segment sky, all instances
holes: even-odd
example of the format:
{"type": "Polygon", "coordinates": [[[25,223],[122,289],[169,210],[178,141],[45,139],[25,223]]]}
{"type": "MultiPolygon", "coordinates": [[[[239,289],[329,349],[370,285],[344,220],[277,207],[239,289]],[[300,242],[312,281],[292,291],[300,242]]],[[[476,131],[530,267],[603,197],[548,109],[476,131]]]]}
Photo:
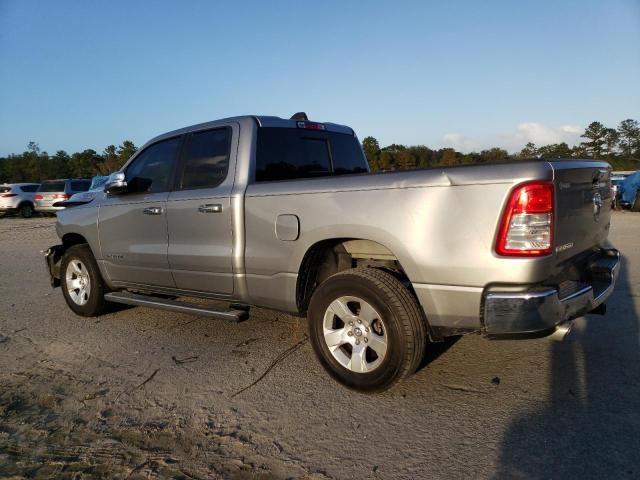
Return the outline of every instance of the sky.
{"type": "Polygon", "coordinates": [[[94,149],[100,153],[105,147],[129,139],[140,145],[157,134],[196,123],[242,114],[289,116],[304,110],[312,120],[348,124],[360,137],[375,136],[381,144],[424,144],[432,148],[453,147],[465,152],[496,146],[517,152],[528,140],[540,145],[564,141],[575,145],[585,126],[594,120],[615,128],[625,118],[640,119],[640,0],[430,1],[204,1],[74,0],[0,0],[0,155],[23,152],[30,141],[38,142],[42,151],[94,149]]]}

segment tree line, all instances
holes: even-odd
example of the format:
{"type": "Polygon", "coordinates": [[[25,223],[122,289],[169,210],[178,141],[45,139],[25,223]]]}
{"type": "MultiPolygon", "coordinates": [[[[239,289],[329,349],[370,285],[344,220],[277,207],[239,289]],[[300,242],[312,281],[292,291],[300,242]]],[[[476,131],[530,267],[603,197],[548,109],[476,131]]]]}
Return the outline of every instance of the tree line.
{"type": "Polygon", "coordinates": [[[126,140],[120,146],[108,145],[100,155],[94,149],[86,149],[80,152],[69,154],[63,150],[59,150],[52,156],[45,151],[41,151],[38,144],[34,142],[29,143],[26,150],[20,154],[13,154],[0,159],[0,183],[39,182],[44,180],[66,178],[89,178],[95,175],[105,175],[117,170],[138,150],[132,141],[126,140]]]}
{"type": "MultiPolygon", "coordinates": [[[[581,136],[585,141],[570,148],[566,142],[540,146],[529,143],[518,153],[510,154],[504,149],[495,147],[478,152],[462,153],[452,148],[432,149],[423,145],[409,146],[394,144],[382,148],[374,137],[368,136],[361,142],[372,171],[379,171],[511,161],[519,161],[537,158],[582,158],[603,159],[609,162],[615,170],[640,170],[640,124],[637,120],[627,119],[621,122],[617,128],[609,128],[599,122],[591,122],[581,136]]],[[[99,155],[93,148],[70,154],[61,149],[53,155],[41,150],[36,142],[30,142],[23,153],[0,157],[0,183],[25,182],[39,182],[48,179],[105,175],[119,169],[138,150],[132,141],[126,140],[120,146],[109,145],[99,155]]]]}
{"type": "Polygon", "coordinates": [[[497,162],[530,160],[535,158],[600,159],[608,161],[615,170],[640,170],[640,123],[630,118],[622,121],[616,129],[607,127],[598,121],[590,123],[581,136],[584,140],[580,144],[570,147],[566,142],[539,146],[530,142],[519,152],[512,154],[501,148],[495,147],[478,152],[462,153],[452,148],[444,148],[435,150],[423,145],[409,146],[394,144],[381,148],[377,140],[370,136],[363,139],[363,148],[368,161],[373,171],[396,170],[497,162]]]}

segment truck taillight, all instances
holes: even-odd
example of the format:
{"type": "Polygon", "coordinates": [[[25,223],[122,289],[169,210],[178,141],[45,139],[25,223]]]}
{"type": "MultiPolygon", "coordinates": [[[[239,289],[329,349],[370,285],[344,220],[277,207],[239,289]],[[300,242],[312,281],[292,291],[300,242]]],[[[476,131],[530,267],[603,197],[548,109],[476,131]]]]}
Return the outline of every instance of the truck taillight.
{"type": "Polygon", "coordinates": [[[553,250],[554,185],[550,182],[535,181],[518,185],[511,193],[501,220],[496,245],[496,252],[503,256],[519,256],[528,257],[549,255],[553,250]]]}

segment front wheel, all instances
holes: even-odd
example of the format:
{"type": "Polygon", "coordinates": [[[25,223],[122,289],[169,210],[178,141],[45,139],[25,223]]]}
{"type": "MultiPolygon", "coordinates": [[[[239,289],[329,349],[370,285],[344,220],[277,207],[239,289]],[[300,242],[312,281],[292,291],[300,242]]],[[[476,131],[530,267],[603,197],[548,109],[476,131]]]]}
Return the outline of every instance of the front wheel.
{"type": "Polygon", "coordinates": [[[104,283],[96,262],[88,245],[82,244],[70,247],[65,253],[61,262],[61,286],[66,303],[76,314],[89,317],[101,315],[106,309],[108,304],[104,299],[107,288],[104,283]]]}
{"type": "Polygon", "coordinates": [[[387,272],[371,268],[357,268],[335,274],[320,285],[314,293],[309,306],[310,337],[314,349],[321,363],[331,376],[348,387],[366,391],[384,390],[415,372],[423,358],[427,336],[424,316],[415,298],[399,280],[387,272]]]}

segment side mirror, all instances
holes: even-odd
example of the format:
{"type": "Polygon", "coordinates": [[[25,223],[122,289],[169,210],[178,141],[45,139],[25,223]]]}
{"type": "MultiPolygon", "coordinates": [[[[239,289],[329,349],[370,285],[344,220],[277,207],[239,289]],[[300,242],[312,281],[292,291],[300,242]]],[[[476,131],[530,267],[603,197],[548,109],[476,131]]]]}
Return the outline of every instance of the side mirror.
{"type": "Polygon", "coordinates": [[[123,193],[127,191],[127,184],[125,174],[122,172],[116,172],[109,175],[109,177],[104,186],[104,190],[106,193],[115,194],[123,193]]]}

